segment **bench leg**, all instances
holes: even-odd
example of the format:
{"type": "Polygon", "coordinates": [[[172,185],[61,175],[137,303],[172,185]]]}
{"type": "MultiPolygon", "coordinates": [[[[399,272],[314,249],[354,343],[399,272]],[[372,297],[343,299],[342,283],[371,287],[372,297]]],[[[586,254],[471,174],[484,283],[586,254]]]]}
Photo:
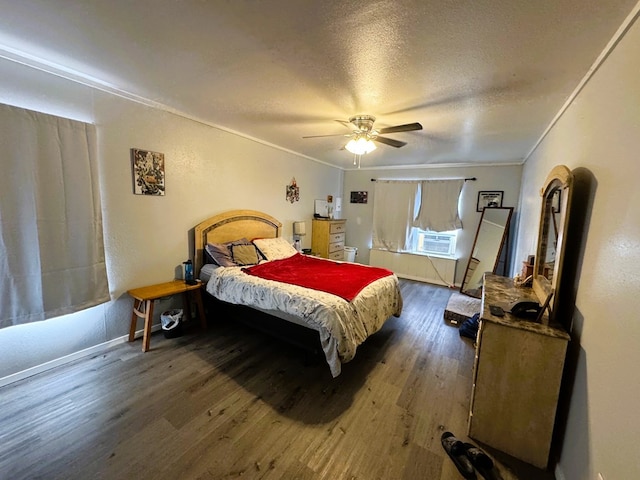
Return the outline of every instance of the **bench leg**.
{"type": "Polygon", "coordinates": [[[140,308],[143,302],[142,300],[134,299],[134,302],[132,315],[129,336],[128,341],[132,343],[135,339],[135,336],[137,321],[140,316],[140,308]]]}
{"type": "Polygon", "coordinates": [[[151,329],[152,325],[154,304],[154,300],[146,300],[145,303],[144,329],[142,351],[145,352],[149,351],[150,345],[151,329]]]}
{"type": "Polygon", "coordinates": [[[202,329],[206,329],[207,325],[206,322],[206,318],[200,290],[196,289],[188,292],[184,292],[183,300],[185,313],[185,318],[191,321],[191,299],[195,302],[200,323],[202,329]]]}

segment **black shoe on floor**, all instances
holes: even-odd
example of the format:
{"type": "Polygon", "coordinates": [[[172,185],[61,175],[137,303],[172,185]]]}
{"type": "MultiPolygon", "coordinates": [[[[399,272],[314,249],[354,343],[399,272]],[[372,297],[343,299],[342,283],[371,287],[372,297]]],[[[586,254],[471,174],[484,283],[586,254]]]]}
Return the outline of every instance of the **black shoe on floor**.
{"type": "Polygon", "coordinates": [[[473,480],[477,478],[475,472],[474,468],[469,457],[467,455],[467,451],[463,442],[458,439],[450,432],[444,432],[441,437],[441,442],[445,451],[453,461],[458,470],[464,478],[473,480]]]}
{"type": "Polygon", "coordinates": [[[483,477],[488,478],[494,466],[494,464],[492,460],[486,453],[476,446],[470,443],[464,443],[463,446],[466,454],[473,466],[483,477]]]}

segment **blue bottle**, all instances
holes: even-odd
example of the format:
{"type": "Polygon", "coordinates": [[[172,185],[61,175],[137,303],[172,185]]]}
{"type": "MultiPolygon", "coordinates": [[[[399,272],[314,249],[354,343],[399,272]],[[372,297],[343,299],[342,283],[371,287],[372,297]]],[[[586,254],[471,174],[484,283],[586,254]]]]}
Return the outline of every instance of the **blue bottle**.
{"type": "Polygon", "coordinates": [[[183,261],[184,269],[184,275],[185,283],[192,285],[196,284],[195,279],[194,281],[193,266],[192,262],[190,259],[184,262],[183,261]]]}

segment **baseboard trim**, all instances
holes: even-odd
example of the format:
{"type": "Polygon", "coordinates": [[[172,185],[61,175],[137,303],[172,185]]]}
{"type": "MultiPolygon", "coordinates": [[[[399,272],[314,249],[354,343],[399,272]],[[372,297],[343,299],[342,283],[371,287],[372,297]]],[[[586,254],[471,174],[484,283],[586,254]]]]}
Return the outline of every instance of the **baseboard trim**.
{"type": "Polygon", "coordinates": [[[428,278],[416,276],[400,273],[396,273],[396,277],[400,278],[416,281],[429,284],[445,286],[449,286],[448,284],[437,279],[428,278]]]}
{"type": "MultiPolygon", "coordinates": [[[[44,363],[15,373],[4,377],[0,378],[0,388],[32,376],[71,362],[83,357],[93,355],[111,347],[128,341],[128,334],[102,343],[44,363]]],[[[160,330],[161,324],[152,325],[152,332],[160,330]]],[[[143,334],[143,330],[138,330],[135,337],[138,338],[143,334]]]]}

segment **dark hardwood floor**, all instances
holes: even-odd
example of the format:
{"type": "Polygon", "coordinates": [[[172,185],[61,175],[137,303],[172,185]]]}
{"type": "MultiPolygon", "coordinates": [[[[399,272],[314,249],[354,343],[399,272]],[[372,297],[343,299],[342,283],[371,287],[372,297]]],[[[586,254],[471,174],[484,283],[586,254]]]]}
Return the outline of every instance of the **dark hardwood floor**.
{"type": "MultiPolygon", "coordinates": [[[[404,308],[401,318],[391,318],[383,328],[360,347],[355,359],[344,366],[342,374],[333,380],[323,358],[235,322],[231,314],[217,315],[210,311],[210,326],[205,333],[191,326],[182,337],[167,340],[160,331],[152,336],[151,351],[142,354],[140,341],[125,344],[15,383],[0,389],[0,479],[284,479],[371,480],[462,479],[439,442],[442,432],[451,431],[465,442],[474,353],[472,342],[461,339],[456,328],[443,321],[443,314],[451,289],[402,280],[404,308]]],[[[495,479],[545,479],[554,477],[486,448],[496,461],[495,479]]]]}

